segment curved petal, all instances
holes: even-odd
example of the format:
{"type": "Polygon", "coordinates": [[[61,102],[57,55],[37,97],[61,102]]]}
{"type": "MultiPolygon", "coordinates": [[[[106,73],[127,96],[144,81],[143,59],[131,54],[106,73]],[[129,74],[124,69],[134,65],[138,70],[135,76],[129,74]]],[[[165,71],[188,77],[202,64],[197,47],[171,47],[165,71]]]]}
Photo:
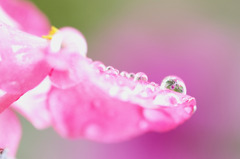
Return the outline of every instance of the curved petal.
{"type": "Polygon", "coordinates": [[[82,56],[78,64],[78,72],[80,77],[78,85],[67,89],[52,88],[52,89],[49,95],[49,109],[53,117],[53,126],[62,136],[75,138],[78,137],[84,137],[98,141],[111,142],[124,140],[151,130],[160,132],[172,129],[182,123],[193,114],[195,105],[195,99],[187,95],[169,90],[161,89],[156,83],[154,86],[152,82],[147,82],[147,78],[142,73],[134,74],[129,74],[125,72],[118,74],[118,71],[112,67],[106,67],[99,62],[94,62],[82,56]]]}
{"type": "Polygon", "coordinates": [[[2,90],[0,90],[0,113],[1,113],[7,108],[14,102],[20,98],[21,94],[9,94],[6,92],[2,90]]]}
{"type": "Polygon", "coordinates": [[[21,127],[18,119],[14,113],[9,109],[6,110],[0,114],[0,148],[6,149],[8,150],[8,154],[10,157],[14,157],[16,153],[21,136],[21,127]]]}
{"type": "Polygon", "coordinates": [[[30,2],[22,0],[0,0],[0,10],[1,16],[0,20],[2,20],[8,24],[11,24],[19,29],[32,34],[40,36],[45,35],[47,34],[50,28],[47,18],[30,2]],[[4,14],[5,16],[2,15],[4,14]]]}
{"type": "Polygon", "coordinates": [[[73,28],[67,27],[59,29],[56,34],[54,34],[50,43],[50,53],[48,56],[48,62],[53,68],[53,69],[50,75],[50,78],[53,83],[56,87],[62,88],[64,89],[72,86],[77,84],[79,79],[79,77],[77,71],[78,68],[77,63],[79,60],[80,56],[86,56],[87,50],[87,44],[85,39],[83,35],[77,30],[73,28]]]}
{"type": "Polygon", "coordinates": [[[12,107],[29,120],[35,127],[39,129],[43,129],[51,125],[51,117],[46,105],[48,92],[49,91],[51,87],[51,83],[49,79],[47,78],[45,78],[38,86],[24,94],[23,96],[12,105],[12,107]]]}
{"type": "Polygon", "coordinates": [[[45,60],[45,56],[44,49],[47,47],[48,43],[47,41],[41,38],[22,32],[10,27],[0,23],[0,36],[1,34],[0,43],[0,74],[3,75],[0,79],[0,88],[6,92],[16,94],[23,93],[34,87],[43,80],[50,70],[50,68],[45,60]]]}
{"type": "Polygon", "coordinates": [[[82,33],[75,29],[76,28],[69,27],[66,27],[59,29],[59,31],[53,36],[51,41],[50,48],[51,52],[56,53],[62,51],[66,51],[70,53],[77,53],[83,55],[81,56],[86,56],[87,52],[87,43],[85,38],[82,33]]]}

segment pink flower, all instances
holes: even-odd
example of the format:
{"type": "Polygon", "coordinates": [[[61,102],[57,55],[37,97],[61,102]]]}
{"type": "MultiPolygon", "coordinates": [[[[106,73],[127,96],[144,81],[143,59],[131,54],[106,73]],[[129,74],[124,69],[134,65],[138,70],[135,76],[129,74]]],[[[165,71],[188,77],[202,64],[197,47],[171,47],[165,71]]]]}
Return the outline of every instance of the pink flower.
{"type": "Polygon", "coordinates": [[[50,68],[43,58],[45,53],[40,50],[46,46],[47,46],[47,41],[35,36],[19,31],[23,30],[36,35],[44,34],[48,27],[48,22],[40,12],[29,2],[22,2],[14,0],[8,1],[0,0],[0,36],[1,34],[0,43],[0,72],[1,76],[0,81],[0,146],[1,152],[3,148],[4,152],[8,151],[8,155],[12,157],[14,156],[21,136],[21,128],[18,120],[14,113],[9,109],[5,110],[7,108],[23,94],[30,89],[34,88],[46,76],[50,70],[50,68]],[[37,23],[31,20],[36,19],[37,23]]]}
{"type": "MultiPolygon", "coordinates": [[[[5,110],[10,104],[17,100],[13,107],[21,113],[27,118],[38,128],[43,128],[52,125],[58,133],[65,137],[75,138],[82,137],[98,141],[107,142],[113,142],[125,140],[141,134],[148,131],[154,131],[163,132],[174,128],[192,116],[196,109],[196,103],[194,98],[186,95],[186,89],[185,85],[181,79],[174,76],[170,76],[163,80],[160,86],[153,82],[148,82],[147,76],[143,73],[136,74],[124,72],[119,73],[119,71],[111,66],[105,67],[101,62],[93,61],[85,56],[87,51],[87,45],[85,39],[81,33],[72,28],[63,28],[59,30],[55,30],[47,36],[48,40],[35,36],[45,32],[46,21],[29,3],[23,4],[25,9],[18,8],[20,13],[25,15],[32,11],[36,17],[43,21],[42,25],[33,25],[30,30],[28,26],[32,24],[32,17],[27,16],[27,21],[21,20],[21,16],[15,13],[11,6],[18,7],[18,1],[9,1],[11,2],[0,1],[2,16],[0,27],[0,58],[0,74],[4,75],[0,80],[0,89],[4,92],[0,99],[0,105],[1,115],[11,110],[5,110]]],[[[10,140],[0,141],[0,147],[9,147],[11,156],[14,153],[16,146],[11,151],[10,140]]],[[[13,115],[7,115],[8,118],[13,119],[13,115]]],[[[15,127],[20,126],[15,123],[15,127]]],[[[3,121],[6,125],[7,120],[3,121]]]]}

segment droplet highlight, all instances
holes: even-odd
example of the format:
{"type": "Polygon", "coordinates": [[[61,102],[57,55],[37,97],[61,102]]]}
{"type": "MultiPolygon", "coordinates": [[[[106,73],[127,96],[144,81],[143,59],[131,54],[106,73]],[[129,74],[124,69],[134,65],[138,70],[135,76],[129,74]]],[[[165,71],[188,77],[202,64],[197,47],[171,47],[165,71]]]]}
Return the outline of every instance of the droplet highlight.
{"type": "Polygon", "coordinates": [[[134,81],[143,82],[147,82],[148,80],[148,78],[146,74],[141,72],[140,72],[136,74],[135,73],[134,81]]]}

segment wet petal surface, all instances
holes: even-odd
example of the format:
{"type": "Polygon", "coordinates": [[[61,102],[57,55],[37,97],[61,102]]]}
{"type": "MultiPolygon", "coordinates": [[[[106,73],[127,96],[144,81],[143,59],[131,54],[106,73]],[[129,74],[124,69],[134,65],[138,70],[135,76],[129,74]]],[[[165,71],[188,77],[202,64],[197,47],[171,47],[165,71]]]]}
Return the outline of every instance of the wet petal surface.
{"type": "Polygon", "coordinates": [[[159,85],[151,82],[148,82],[146,74],[140,73],[136,74],[124,72],[119,74],[118,70],[112,67],[106,67],[100,62],[94,62],[82,56],[78,62],[78,73],[81,77],[78,84],[65,90],[54,87],[52,89],[49,96],[49,109],[53,116],[53,124],[55,128],[62,136],[74,138],[79,137],[83,137],[99,141],[110,142],[121,141],[143,133],[150,130],[159,132],[171,130],[193,115],[196,105],[195,99],[187,95],[171,90],[161,89],[159,85]]]}

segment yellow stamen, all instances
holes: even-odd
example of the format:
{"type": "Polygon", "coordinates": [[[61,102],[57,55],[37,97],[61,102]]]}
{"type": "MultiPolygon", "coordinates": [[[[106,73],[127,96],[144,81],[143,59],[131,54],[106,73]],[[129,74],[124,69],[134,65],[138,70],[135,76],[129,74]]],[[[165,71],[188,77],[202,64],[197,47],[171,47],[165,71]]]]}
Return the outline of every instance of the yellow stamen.
{"type": "Polygon", "coordinates": [[[42,38],[46,39],[51,40],[54,34],[56,34],[57,31],[58,33],[58,29],[56,27],[52,26],[51,29],[52,30],[50,30],[48,35],[43,35],[42,38]]]}

